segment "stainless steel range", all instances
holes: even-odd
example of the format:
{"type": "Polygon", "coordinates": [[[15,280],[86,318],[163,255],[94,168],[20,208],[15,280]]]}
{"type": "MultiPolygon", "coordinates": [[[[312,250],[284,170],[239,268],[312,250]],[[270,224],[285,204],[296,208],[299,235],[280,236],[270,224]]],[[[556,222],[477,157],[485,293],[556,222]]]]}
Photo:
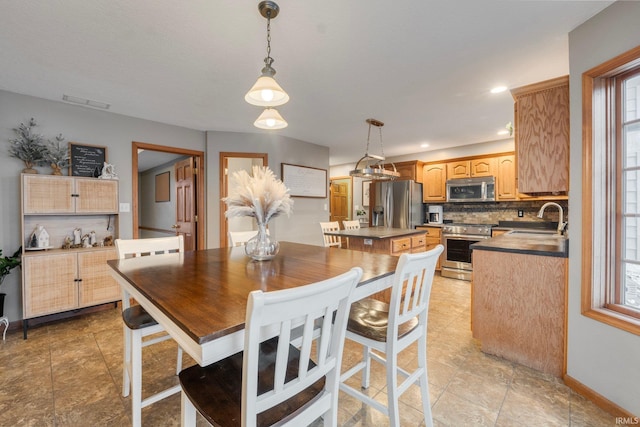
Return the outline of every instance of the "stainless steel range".
{"type": "Polygon", "coordinates": [[[442,239],[444,247],[443,261],[441,267],[441,276],[470,281],[472,269],[472,254],[471,245],[481,240],[491,238],[491,224],[454,224],[445,224],[442,229],[442,239]]]}

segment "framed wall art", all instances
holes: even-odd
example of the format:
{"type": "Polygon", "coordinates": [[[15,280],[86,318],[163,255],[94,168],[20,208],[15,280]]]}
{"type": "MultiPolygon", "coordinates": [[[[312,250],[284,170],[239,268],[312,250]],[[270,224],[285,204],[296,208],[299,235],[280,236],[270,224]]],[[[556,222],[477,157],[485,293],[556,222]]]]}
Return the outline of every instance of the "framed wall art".
{"type": "Polygon", "coordinates": [[[107,160],[106,151],[106,147],[100,146],[88,145],[71,142],[69,144],[69,154],[70,160],[69,175],[81,177],[97,177],[101,175],[104,164],[107,160]]]}
{"type": "Polygon", "coordinates": [[[166,202],[170,201],[170,172],[168,171],[163,173],[155,175],[155,202],[166,202]]]}
{"type": "Polygon", "coordinates": [[[285,185],[290,191],[290,195],[294,197],[327,198],[327,188],[328,184],[327,177],[327,170],[318,168],[282,163],[282,168],[281,172],[282,180],[285,185]]]}

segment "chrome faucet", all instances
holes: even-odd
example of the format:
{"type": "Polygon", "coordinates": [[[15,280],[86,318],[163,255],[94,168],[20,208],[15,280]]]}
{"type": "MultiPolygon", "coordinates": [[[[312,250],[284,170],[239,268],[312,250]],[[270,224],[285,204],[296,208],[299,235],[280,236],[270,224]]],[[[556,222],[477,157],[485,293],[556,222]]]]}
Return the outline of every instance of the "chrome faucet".
{"type": "Polygon", "coordinates": [[[543,218],[543,214],[545,210],[548,206],[554,206],[558,208],[559,212],[559,219],[558,223],[557,232],[558,234],[562,235],[566,224],[567,223],[563,222],[564,217],[563,208],[558,203],[552,202],[548,202],[544,204],[543,204],[539,211],[537,215],[538,218],[543,218]]]}

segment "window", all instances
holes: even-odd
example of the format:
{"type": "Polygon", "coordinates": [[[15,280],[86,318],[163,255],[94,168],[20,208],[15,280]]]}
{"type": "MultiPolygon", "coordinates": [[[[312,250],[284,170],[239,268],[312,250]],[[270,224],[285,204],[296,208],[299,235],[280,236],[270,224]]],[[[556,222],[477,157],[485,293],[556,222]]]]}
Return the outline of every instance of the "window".
{"type": "Polygon", "coordinates": [[[584,73],[583,78],[583,196],[583,268],[582,311],[585,315],[636,334],[640,335],[640,46],[584,73]]]}

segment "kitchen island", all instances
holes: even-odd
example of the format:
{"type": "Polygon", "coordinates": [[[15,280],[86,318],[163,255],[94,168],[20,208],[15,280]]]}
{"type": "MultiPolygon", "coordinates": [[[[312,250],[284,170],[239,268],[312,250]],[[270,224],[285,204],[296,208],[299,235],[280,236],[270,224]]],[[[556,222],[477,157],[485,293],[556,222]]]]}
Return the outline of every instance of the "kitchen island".
{"type": "Polygon", "coordinates": [[[557,234],[540,232],[510,232],[500,236],[473,244],[473,266],[471,318],[473,337],[479,340],[483,351],[559,377],[566,373],[566,322],[568,250],[568,239],[557,234]]]}
{"type": "Polygon", "coordinates": [[[348,248],[365,252],[396,255],[399,255],[406,252],[409,253],[422,252],[426,250],[426,232],[423,230],[380,227],[369,227],[351,230],[342,230],[334,232],[327,232],[324,234],[338,236],[346,238],[348,248]]]}

